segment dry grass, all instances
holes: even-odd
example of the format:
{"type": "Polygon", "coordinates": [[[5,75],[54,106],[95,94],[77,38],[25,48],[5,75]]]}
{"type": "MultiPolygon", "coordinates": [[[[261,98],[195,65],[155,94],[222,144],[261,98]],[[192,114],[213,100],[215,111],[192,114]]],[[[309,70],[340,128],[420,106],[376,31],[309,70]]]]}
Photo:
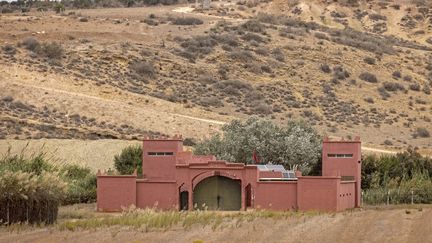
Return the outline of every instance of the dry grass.
{"type": "Polygon", "coordinates": [[[432,226],[429,222],[432,215],[432,209],[430,205],[406,205],[369,207],[337,213],[252,211],[242,212],[213,212],[205,211],[183,212],[157,212],[153,210],[133,210],[120,214],[94,213],[95,204],[89,205],[75,205],[60,209],[58,225],[47,227],[33,227],[18,225],[7,228],[0,228],[0,241],[11,242],[33,241],[41,242],[45,241],[56,242],[81,242],[94,240],[114,242],[123,242],[132,240],[146,242],[191,242],[200,240],[204,242],[365,242],[430,242],[432,238],[431,232],[432,226]]]}
{"type": "Polygon", "coordinates": [[[10,147],[12,154],[21,154],[23,150],[24,155],[38,154],[41,151],[45,151],[53,163],[66,164],[75,164],[87,166],[93,170],[113,168],[113,163],[114,155],[119,154],[123,148],[133,144],[141,144],[141,141],[109,140],[78,140],[56,139],[43,139],[39,140],[0,140],[0,154],[5,154],[10,147]]]}

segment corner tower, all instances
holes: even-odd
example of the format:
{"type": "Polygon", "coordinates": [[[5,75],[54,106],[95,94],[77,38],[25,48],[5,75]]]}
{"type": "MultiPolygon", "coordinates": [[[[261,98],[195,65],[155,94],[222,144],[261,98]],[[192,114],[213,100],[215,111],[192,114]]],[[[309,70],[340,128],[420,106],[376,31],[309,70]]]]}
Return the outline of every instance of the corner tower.
{"type": "Polygon", "coordinates": [[[353,141],[331,141],[327,138],[324,138],[322,152],[322,172],[323,176],[331,176],[338,175],[342,176],[342,179],[355,180],[356,184],[355,206],[359,207],[361,203],[361,144],[360,137],[356,137],[353,141]]]}
{"type": "Polygon", "coordinates": [[[183,140],[180,135],[176,135],[171,138],[161,139],[157,139],[147,138],[143,140],[143,165],[142,163],[144,177],[150,181],[166,181],[175,180],[176,162],[177,154],[183,151],[183,140]]]}

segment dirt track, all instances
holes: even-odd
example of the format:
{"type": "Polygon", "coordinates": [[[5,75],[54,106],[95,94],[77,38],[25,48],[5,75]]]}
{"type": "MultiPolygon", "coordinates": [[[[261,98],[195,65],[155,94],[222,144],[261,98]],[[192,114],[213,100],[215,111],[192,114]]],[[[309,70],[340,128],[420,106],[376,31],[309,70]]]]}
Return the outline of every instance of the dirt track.
{"type": "Polygon", "coordinates": [[[203,227],[197,226],[189,230],[178,228],[162,231],[146,232],[142,229],[133,229],[113,227],[92,231],[60,231],[56,229],[40,229],[18,233],[10,233],[0,232],[0,242],[136,242],[192,242],[197,239],[206,242],[432,242],[432,225],[429,221],[432,217],[432,208],[428,206],[422,210],[401,208],[393,209],[371,209],[357,210],[353,212],[345,212],[334,214],[326,214],[314,216],[291,217],[287,219],[264,219],[244,222],[235,227],[235,221],[231,224],[225,224],[213,231],[210,226],[203,227]]]}

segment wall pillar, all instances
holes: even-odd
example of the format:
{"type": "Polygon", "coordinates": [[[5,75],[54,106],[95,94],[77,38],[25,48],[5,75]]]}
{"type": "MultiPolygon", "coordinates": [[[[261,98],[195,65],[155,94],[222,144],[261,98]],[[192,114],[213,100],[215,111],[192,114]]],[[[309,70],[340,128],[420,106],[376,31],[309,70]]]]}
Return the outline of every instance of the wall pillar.
{"type": "Polygon", "coordinates": [[[242,179],[241,182],[241,210],[246,211],[247,207],[246,206],[246,186],[242,179]]]}
{"type": "Polygon", "coordinates": [[[191,185],[188,189],[188,209],[189,211],[193,211],[194,210],[193,195],[193,189],[191,185]]]}

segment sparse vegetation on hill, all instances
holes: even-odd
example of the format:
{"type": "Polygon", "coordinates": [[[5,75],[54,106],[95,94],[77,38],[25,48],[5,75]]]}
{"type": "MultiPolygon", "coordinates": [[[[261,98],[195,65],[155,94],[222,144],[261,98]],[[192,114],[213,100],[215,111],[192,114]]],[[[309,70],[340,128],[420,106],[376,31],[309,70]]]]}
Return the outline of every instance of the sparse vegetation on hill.
{"type": "MultiPolygon", "coordinates": [[[[270,119],[283,125],[288,117],[305,119],[317,129],[338,136],[359,133],[365,141],[380,145],[387,139],[398,149],[409,145],[428,148],[427,138],[421,137],[413,138],[413,127],[424,127],[430,131],[429,103],[431,68],[431,46],[427,43],[429,12],[422,6],[407,4],[399,9],[391,4],[383,4],[373,1],[356,6],[339,1],[331,4],[315,0],[271,3],[266,2],[240,3],[231,7],[214,2],[209,10],[180,9],[176,7],[82,10],[59,12],[65,22],[49,20],[48,15],[36,16],[31,11],[22,16],[7,15],[1,22],[6,34],[1,56],[1,63],[14,65],[19,77],[7,76],[12,82],[5,84],[7,90],[13,88],[15,84],[40,87],[48,84],[60,90],[76,92],[121,101],[128,105],[109,109],[128,112],[126,116],[118,115],[105,119],[106,107],[101,107],[91,114],[95,122],[88,122],[78,110],[85,110],[86,96],[64,103],[53,98],[44,98],[43,104],[65,114],[53,115],[49,112],[38,112],[42,107],[29,111],[15,108],[12,113],[8,104],[2,102],[3,110],[8,110],[8,116],[2,117],[2,127],[8,127],[0,136],[8,138],[53,137],[102,138],[107,137],[133,139],[146,132],[149,125],[157,132],[172,131],[167,127],[184,126],[180,121],[168,120],[162,115],[155,121],[143,119],[143,123],[130,125],[125,119],[139,120],[143,117],[131,108],[136,107],[154,109],[152,100],[162,103],[157,108],[169,113],[177,113],[195,117],[204,117],[222,121],[256,115],[270,119]],[[25,123],[22,129],[12,129],[10,125],[18,120],[25,123]],[[38,81],[31,82],[21,75],[21,71],[33,77],[39,77],[38,81]],[[387,130],[396,131],[384,138],[375,135],[387,130]],[[61,42],[61,49],[57,48],[46,48],[54,41],[61,42]],[[38,125],[41,121],[54,127],[46,131],[38,125]],[[240,88],[230,83],[233,81],[246,84],[240,88]],[[30,118],[36,118],[36,124],[28,122],[30,118]],[[115,117],[124,117],[122,123],[115,117]],[[58,80],[54,86],[50,79],[58,80]],[[101,31],[108,34],[100,37],[101,31]]],[[[150,2],[128,1],[116,6],[141,6],[150,2]]],[[[202,133],[190,125],[181,129],[202,137],[202,133]]],[[[98,3],[108,8],[112,2],[97,3],[75,2],[81,7],[98,3]]],[[[37,103],[26,96],[18,100],[25,105],[37,103]]]]}

